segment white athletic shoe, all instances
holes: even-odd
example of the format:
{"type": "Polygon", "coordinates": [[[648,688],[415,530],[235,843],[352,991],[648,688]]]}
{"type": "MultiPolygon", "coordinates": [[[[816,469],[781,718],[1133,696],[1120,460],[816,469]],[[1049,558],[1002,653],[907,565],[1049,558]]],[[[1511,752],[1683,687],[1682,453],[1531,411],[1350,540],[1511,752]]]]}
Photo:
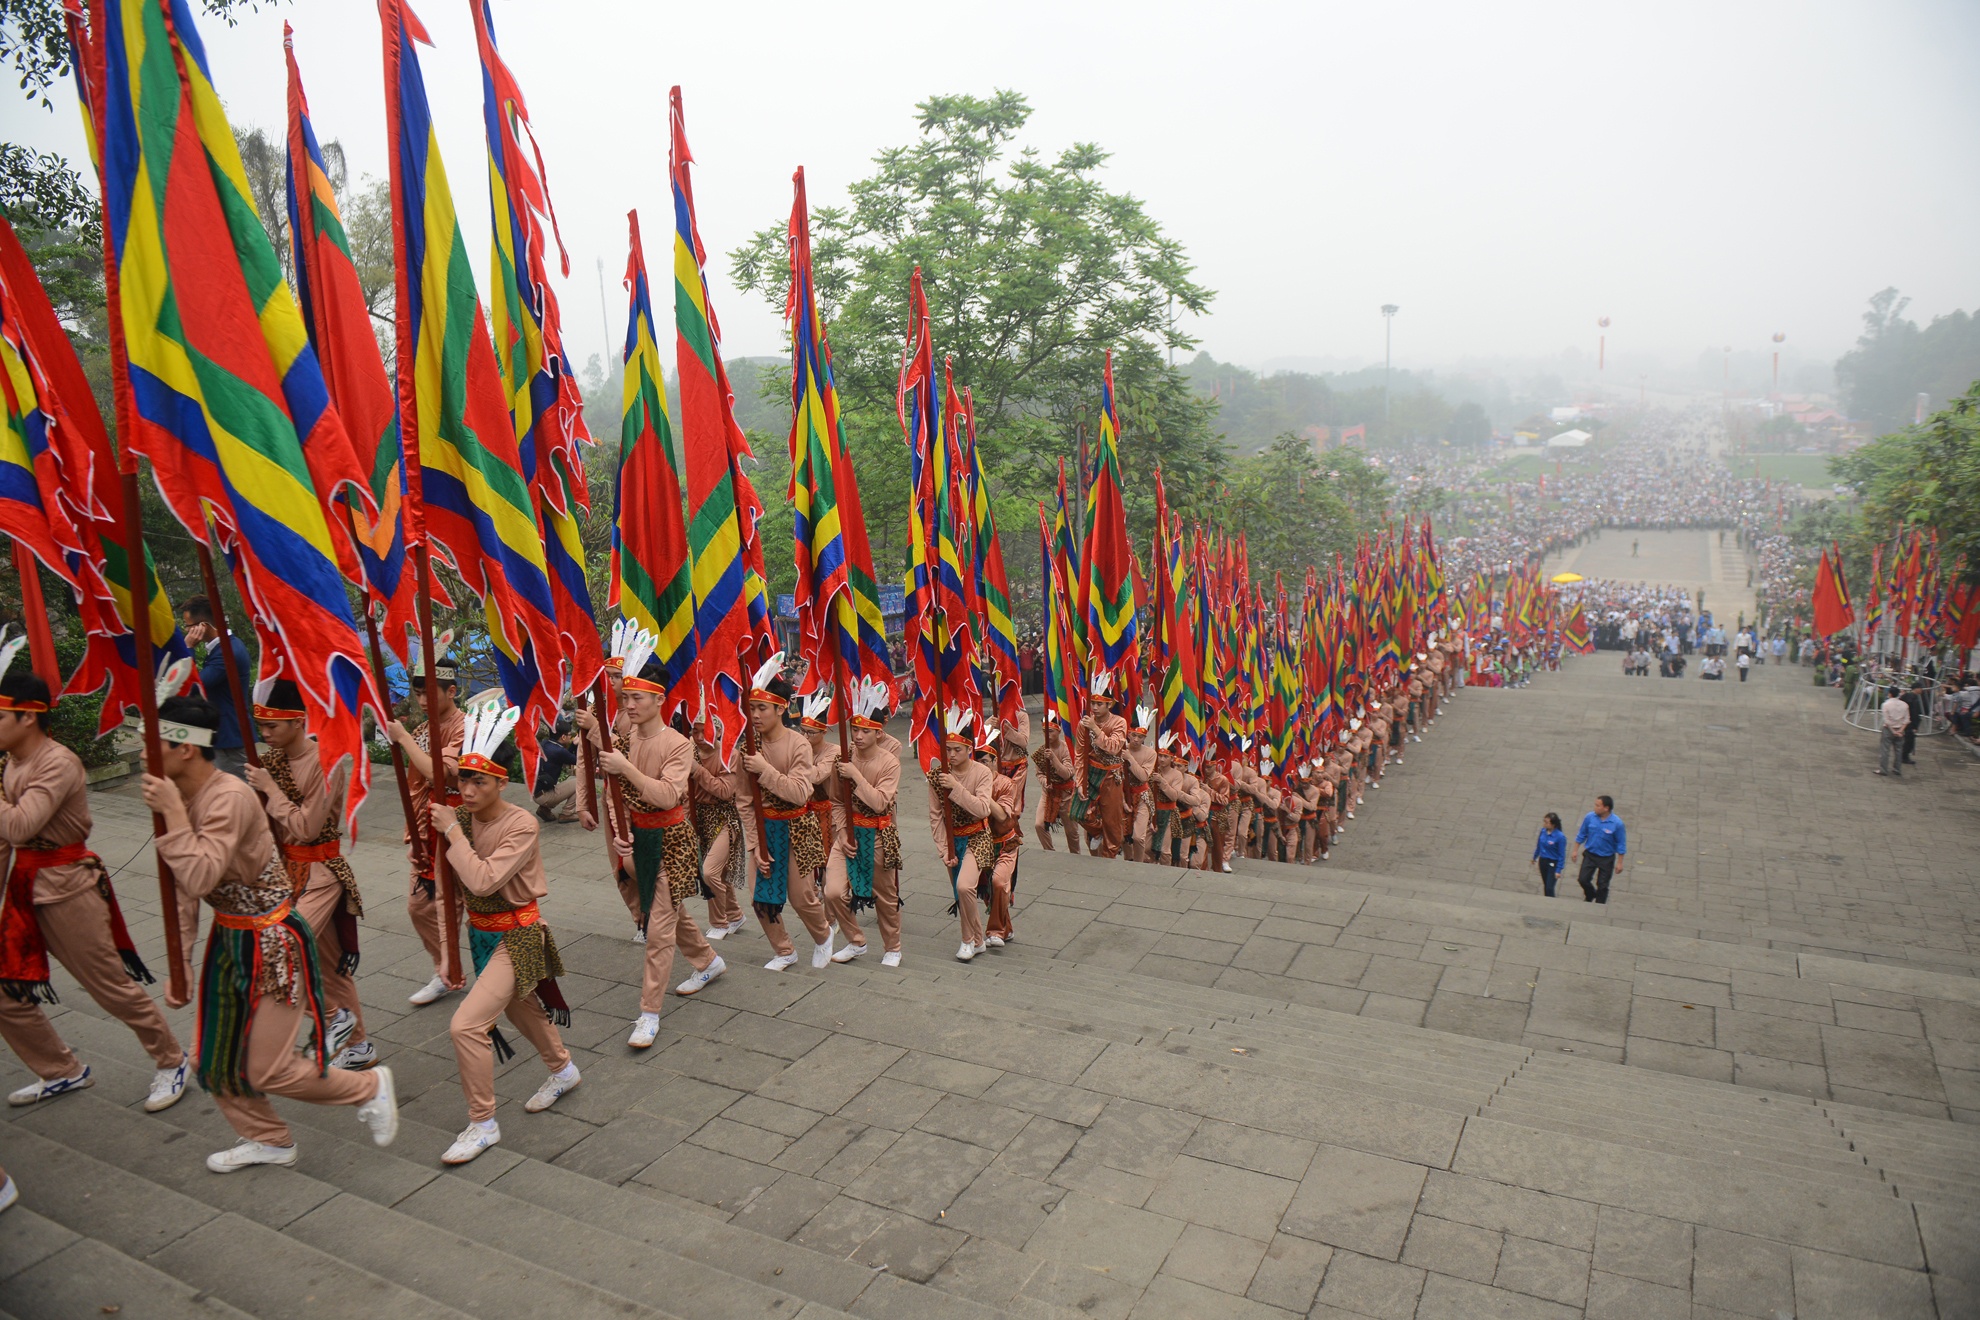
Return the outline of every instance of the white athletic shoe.
{"type": "Polygon", "coordinates": [[[659,1030],[659,1015],[651,1013],[642,1013],[635,1023],[628,1040],[629,1047],[636,1049],[645,1049],[652,1046],[659,1030]]]}
{"type": "Polygon", "coordinates": [[[884,951],[881,961],[882,966],[891,968],[900,966],[902,956],[900,950],[884,951]]]}
{"type": "Polygon", "coordinates": [[[706,968],[695,972],[674,989],[678,995],[690,997],[698,993],[727,970],[724,960],[718,955],[706,968]]]}
{"type": "Polygon", "coordinates": [[[972,960],[979,951],[979,946],[966,941],[961,944],[956,956],[957,960],[966,962],[972,960]]]}
{"type": "Polygon", "coordinates": [[[824,969],[831,961],[833,950],[833,937],[829,933],[826,942],[815,944],[811,960],[812,968],[817,969],[824,969]]]}
{"type": "Polygon", "coordinates": [[[18,1187],[10,1176],[0,1175],[0,1212],[13,1205],[18,1199],[18,1187]]]}
{"type": "Polygon", "coordinates": [[[333,1057],[341,1053],[356,1027],[356,1015],[348,1009],[339,1009],[333,1015],[325,1032],[326,1040],[325,1053],[333,1057]]]}
{"type": "Polygon", "coordinates": [[[786,970],[795,965],[797,958],[796,953],[775,956],[764,965],[766,970],[774,972],[780,972],[786,970]]]}
{"type": "Polygon", "coordinates": [[[986,938],[984,947],[989,948],[999,948],[1004,947],[1005,941],[1003,937],[993,934],[988,934],[986,938]]]}
{"type": "Polygon", "coordinates": [[[454,993],[455,989],[449,986],[443,977],[436,974],[428,983],[408,997],[410,1003],[421,1006],[430,1004],[449,994],[454,993]]]}
{"type": "Polygon", "coordinates": [[[209,1156],[206,1163],[210,1171],[220,1174],[229,1174],[256,1165],[293,1166],[297,1160],[297,1152],[294,1145],[284,1147],[265,1144],[251,1139],[242,1138],[231,1148],[209,1156]]]}
{"type": "Polygon", "coordinates": [[[380,1066],[372,1071],[377,1080],[377,1089],[373,1098],[358,1107],[357,1116],[370,1133],[375,1144],[381,1147],[390,1145],[396,1137],[399,1127],[399,1118],[393,1074],[389,1066],[380,1066]]]}
{"type": "Polygon", "coordinates": [[[1355,819],[1354,811],[1350,810],[1346,812],[1347,819],[1351,820],[1355,819]]]}
{"type": "Polygon", "coordinates": [[[832,954],[831,961],[835,963],[847,963],[866,954],[869,946],[863,944],[848,944],[832,954]]]}
{"type": "Polygon", "coordinates": [[[729,933],[729,927],[725,924],[716,924],[705,932],[705,938],[712,942],[723,940],[729,933]]]}
{"type": "Polygon", "coordinates": [[[49,1080],[40,1080],[11,1092],[7,1098],[11,1106],[27,1106],[71,1092],[92,1087],[94,1083],[90,1069],[86,1064],[82,1072],[75,1077],[49,1080]]]}
{"type": "Polygon", "coordinates": [[[157,1069],[150,1084],[148,1095],[143,1107],[146,1112],[159,1112],[172,1106],[182,1097],[186,1084],[189,1064],[187,1056],[182,1052],[181,1061],[174,1067],[157,1069]]]}
{"type": "Polygon", "coordinates": [[[331,1060],[330,1067],[338,1069],[356,1071],[369,1069],[377,1063],[378,1057],[376,1046],[372,1041],[367,1040],[354,1045],[347,1046],[331,1060]]]}
{"type": "Polygon", "coordinates": [[[743,917],[739,917],[725,928],[727,935],[732,936],[744,930],[747,921],[743,917]]]}
{"type": "Polygon", "coordinates": [[[524,1105],[525,1111],[531,1113],[543,1112],[551,1107],[562,1097],[578,1087],[582,1079],[575,1065],[568,1065],[565,1071],[570,1075],[551,1074],[524,1105]]]}
{"type": "Polygon", "coordinates": [[[644,945],[647,941],[647,934],[644,928],[636,924],[635,925],[630,936],[630,941],[636,944],[644,945]]]}
{"type": "Polygon", "coordinates": [[[1228,861],[1222,864],[1222,873],[1232,873],[1234,868],[1232,864],[1228,861]]]}
{"type": "Polygon", "coordinates": [[[441,1158],[446,1165],[460,1165],[469,1163],[486,1150],[498,1144],[501,1139],[499,1124],[492,1123],[485,1130],[480,1124],[471,1122],[457,1137],[441,1158]]]}
{"type": "Polygon", "coordinates": [[[1413,735],[1413,740],[1418,743],[1422,743],[1422,738],[1421,734],[1413,735]]]}

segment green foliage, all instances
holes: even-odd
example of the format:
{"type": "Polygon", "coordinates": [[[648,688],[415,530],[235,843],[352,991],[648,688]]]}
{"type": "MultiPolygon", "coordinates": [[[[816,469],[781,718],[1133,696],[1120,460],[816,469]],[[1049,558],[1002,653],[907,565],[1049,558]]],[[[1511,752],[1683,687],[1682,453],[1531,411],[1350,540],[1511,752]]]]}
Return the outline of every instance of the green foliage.
{"type": "Polygon", "coordinates": [[[1289,432],[1275,439],[1265,451],[1233,462],[1228,481],[1214,492],[1217,518],[1229,532],[1244,531],[1255,576],[1266,582],[1274,571],[1285,574],[1288,582],[1303,581],[1307,565],[1325,568],[1336,554],[1351,554],[1358,537],[1378,525],[1388,509],[1387,478],[1353,449],[1335,450],[1317,458],[1309,442],[1289,432]]]}
{"type": "MultiPolygon", "coordinates": [[[[1050,496],[1059,459],[1076,454],[1079,433],[1093,437],[1105,354],[1112,349],[1130,520],[1143,540],[1152,522],[1153,472],[1158,461],[1184,511],[1209,512],[1207,493],[1223,459],[1207,407],[1163,354],[1192,344],[1172,320],[1176,311],[1202,312],[1213,295],[1195,282],[1185,253],[1131,195],[1107,191],[1100,176],[1108,154],[1092,144],[1076,143],[1052,158],[1015,144],[1032,111],[1022,95],[1000,91],[990,97],[936,96],[918,106],[920,139],[878,155],[874,174],[851,185],[849,207],[817,207],[812,214],[815,275],[829,329],[846,439],[856,464],[879,577],[897,581],[904,560],[909,484],[895,401],[910,275],[921,267],[937,351],[952,362],[957,386],[972,387],[979,439],[1013,576],[1036,572],[1035,500],[1050,496]]],[[[785,225],[781,218],[731,255],[737,282],[782,309],[788,280],[785,225]]],[[[767,474],[760,483],[773,512],[784,514],[767,474]]],[[[765,372],[765,392],[787,389],[778,372],[765,372]]]]}
{"type": "Polygon", "coordinates": [[[1917,393],[1926,393],[1933,402],[1942,403],[1959,395],[1980,375],[1980,317],[1958,311],[1936,318],[1924,329],[1902,316],[1909,302],[1894,286],[1873,294],[1856,347],[1836,362],[1835,373],[1850,417],[1893,431],[1912,420],[1917,393]]]}
{"type": "Polygon", "coordinates": [[[1904,527],[1937,528],[1941,558],[1949,572],[1964,560],[1963,577],[1980,582],[1980,381],[1975,381],[1965,392],[1923,424],[1887,434],[1831,462],[1838,479],[1854,488],[1861,500],[1858,515],[1862,544],[1885,541],[1904,527]]]}

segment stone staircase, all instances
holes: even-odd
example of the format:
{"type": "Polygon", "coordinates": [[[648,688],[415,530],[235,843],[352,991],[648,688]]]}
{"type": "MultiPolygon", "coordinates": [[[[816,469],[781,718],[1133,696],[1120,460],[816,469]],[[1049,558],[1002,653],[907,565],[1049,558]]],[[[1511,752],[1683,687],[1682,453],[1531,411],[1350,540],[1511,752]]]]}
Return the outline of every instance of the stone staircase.
{"type": "MultiPolygon", "coordinates": [[[[1111,1263],[1109,1237],[1010,1240],[946,1191],[911,1202],[924,1232],[969,1237],[938,1269],[846,1250],[810,1214],[774,1210],[758,1185],[721,1195],[670,1184],[648,1166],[676,1137],[646,1139],[634,1106],[657,1087],[623,1062],[623,982],[638,972],[610,894],[550,901],[588,991],[571,1035],[589,1079],[577,1115],[619,1136],[614,1158],[572,1159],[570,1144],[533,1148],[532,1134],[574,1117],[520,1114],[538,1065],[524,1056],[498,1076],[506,1143],[460,1171],[438,1165],[460,1107],[440,1012],[401,1020],[386,1054],[399,1075],[404,1125],[392,1149],[375,1149],[349,1112],[282,1103],[303,1151],[297,1167],[212,1176],[202,1160],[233,1137],[207,1098],[196,1093],[162,1116],[137,1109],[149,1068],[127,1033],[68,992],[60,1026],[96,1070],[94,1090],[0,1116],[0,1159],[23,1187],[22,1203],[0,1218],[0,1317],[676,1317],[680,1320],[1161,1316],[1506,1316],[1655,1315],[1677,1287],[1607,1270],[1598,1222],[1679,1224],[1705,1278],[1709,1243],[1744,1242],[1792,1263],[1791,1315],[1980,1315],[1980,1126],[1618,1064],[1575,1046],[1490,1040],[1293,1001],[1263,977],[1232,990],[1083,960],[1025,939],[963,965],[947,957],[954,931],[923,875],[909,903],[909,960],[898,970],[863,962],[771,976],[752,966],[761,939],[729,948],[736,970],[695,1001],[671,1003],[660,1043],[638,1066],[683,1069],[800,1030],[787,1072],[710,1069],[706,1106],[666,1111],[679,1130],[778,1105],[864,1131],[917,1119],[860,1111],[824,1068],[863,1053],[915,1063],[912,1090],[983,1123],[992,1098],[1044,1117],[1072,1143],[1015,1181],[1051,1190],[1056,1206],[1157,1206],[1185,1235],[1141,1275],[1111,1263]],[[1300,1189],[1266,1226],[1267,1262],[1233,1292],[1187,1280],[1186,1244],[1236,1241],[1212,1193],[1162,1202],[1139,1142],[1088,1155],[1104,1105],[1321,1151],[1310,1168],[1251,1177],[1300,1189]],[[1582,1259],[1580,1291],[1515,1272],[1512,1242],[1582,1259]],[[1483,1279],[1437,1236],[1468,1213],[1464,1233],[1501,1233],[1505,1255],[1483,1279]],[[1417,1278],[1406,1304],[1357,1291],[1374,1266],[1417,1278]],[[1463,1209],[1453,1188],[1489,1189],[1515,1210],[1463,1209]]],[[[1626,907],[1584,918],[1583,905],[1251,863],[1232,877],[1027,852],[1017,929],[1049,924],[1027,913],[1083,895],[1124,920],[1296,901],[1395,942],[1419,926],[1438,950],[1465,934],[1519,939],[1566,913],[1583,939],[1737,966],[1801,966],[1951,992],[1949,971],[1783,947],[1776,932],[1677,933],[1629,927],[1626,907]]],[[[857,1175],[785,1160],[843,1195],[857,1175]]],[[[1754,1283],[1750,1315],[1781,1312],[1754,1283]]]]}

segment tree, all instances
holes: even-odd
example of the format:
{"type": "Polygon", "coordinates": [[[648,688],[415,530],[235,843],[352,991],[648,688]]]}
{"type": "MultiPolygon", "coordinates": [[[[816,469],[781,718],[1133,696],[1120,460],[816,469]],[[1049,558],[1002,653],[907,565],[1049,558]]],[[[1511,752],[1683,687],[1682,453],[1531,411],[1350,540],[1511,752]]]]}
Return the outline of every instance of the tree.
{"type": "Polygon", "coordinates": [[[1330,566],[1334,555],[1351,553],[1358,538],[1378,525],[1388,508],[1387,479],[1355,450],[1335,450],[1317,458],[1305,438],[1291,432],[1277,437],[1265,451],[1232,463],[1228,480],[1214,491],[1215,520],[1231,533],[1244,532],[1255,576],[1268,583],[1274,570],[1285,574],[1289,582],[1303,580],[1306,566],[1330,566]]]}
{"type": "Polygon", "coordinates": [[[1980,373],[1980,318],[1959,310],[1935,319],[1924,329],[1902,315],[1910,302],[1891,286],[1872,296],[1863,317],[1864,329],[1856,347],[1836,362],[1835,372],[1849,416],[1892,432],[1912,420],[1918,393],[1940,403],[1960,395],[1980,373]]]}
{"type": "Polygon", "coordinates": [[[1445,438],[1454,445],[1467,446],[1479,446],[1489,442],[1492,433],[1491,422],[1484,409],[1476,402],[1464,402],[1453,411],[1444,431],[1445,438]]]}
{"type": "Polygon", "coordinates": [[[1860,495],[1861,546],[1884,541],[1905,527],[1937,529],[1942,564],[1950,574],[1963,561],[1963,578],[1980,582],[1980,381],[1975,381],[1965,392],[1922,424],[1888,434],[1830,462],[1833,472],[1860,495]]]}
{"type": "MultiPolygon", "coordinates": [[[[910,481],[894,401],[910,274],[921,267],[937,350],[953,361],[957,385],[973,388],[979,437],[1014,577],[1037,572],[1034,501],[1052,490],[1059,458],[1076,454],[1078,435],[1094,436],[1104,357],[1112,349],[1130,518],[1143,542],[1152,523],[1152,473],[1159,460],[1180,506],[1208,512],[1207,493],[1224,457],[1208,409],[1163,354],[1193,343],[1174,323],[1175,311],[1203,312],[1213,294],[1193,281],[1185,253],[1131,195],[1108,191],[1100,177],[1108,155],[1094,144],[1076,143],[1052,158],[1014,144],[1032,114],[1023,96],[1002,90],[989,97],[936,96],[918,106],[919,141],[880,153],[874,174],[851,185],[849,207],[813,209],[814,274],[827,319],[847,442],[855,458],[879,573],[891,580],[902,565],[910,481]]],[[[731,253],[736,281],[782,310],[789,276],[782,219],[731,253]]],[[[786,372],[769,371],[762,387],[780,397],[788,385],[786,372]]],[[[758,482],[769,498],[778,483],[766,475],[758,482]]],[[[789,515],[771,498],[772,518],[789,515]]]]}

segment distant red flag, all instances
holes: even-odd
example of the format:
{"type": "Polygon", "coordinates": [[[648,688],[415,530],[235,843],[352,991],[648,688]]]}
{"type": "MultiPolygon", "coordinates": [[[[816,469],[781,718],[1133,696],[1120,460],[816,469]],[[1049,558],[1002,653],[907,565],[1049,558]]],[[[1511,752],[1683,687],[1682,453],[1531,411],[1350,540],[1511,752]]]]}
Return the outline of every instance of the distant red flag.
{"type": "Polygon", "coordinates": [[[1829,550],[1822,551],[1813,591],[1814,630],[1818,636],[1828,637],[1848,627],[1855,617],[1842,573],[1839,546],[1833,559],[1829,550]]]}

